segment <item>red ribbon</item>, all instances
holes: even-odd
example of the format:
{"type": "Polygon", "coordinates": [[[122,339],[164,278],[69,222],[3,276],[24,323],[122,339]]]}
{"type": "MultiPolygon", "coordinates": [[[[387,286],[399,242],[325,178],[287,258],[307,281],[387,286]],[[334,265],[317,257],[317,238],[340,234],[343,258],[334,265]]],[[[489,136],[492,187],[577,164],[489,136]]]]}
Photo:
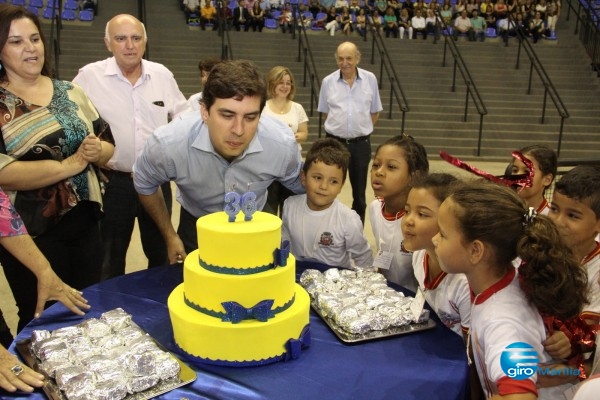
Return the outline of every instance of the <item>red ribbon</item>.
{"type": "Polygon", "coordinates": [[[570,342],[572,351],[567,360],[567,365],[575,365],[580,372],[579,379],[583,380],[587,378],[585,370],[583,353],[592,351],[595,347],[595,334],[594,330],[599,327],[589,324],[579,316],[571,318],[565,321],[552,316],[542,314],[542,318],[549,335],[552,335],[556,330],[560,330],[566,335],[570,342]]]}
{"type": "Polygon", "coordinates": [[[439,154],[442,159],[457,167],[458,167],[495,183],[515,188],[515,187],[521,190],[526,187],[531,187],[533,178],[535,173],[532,161],[527,158],[519,151],[512,151],[512,156],[525,164],[529,171],[529,173],[525,175],[510,175],[496,176],[487,172],[470,165],[457,158],[452,156],[443,150],[440,150],[439,154]]]}

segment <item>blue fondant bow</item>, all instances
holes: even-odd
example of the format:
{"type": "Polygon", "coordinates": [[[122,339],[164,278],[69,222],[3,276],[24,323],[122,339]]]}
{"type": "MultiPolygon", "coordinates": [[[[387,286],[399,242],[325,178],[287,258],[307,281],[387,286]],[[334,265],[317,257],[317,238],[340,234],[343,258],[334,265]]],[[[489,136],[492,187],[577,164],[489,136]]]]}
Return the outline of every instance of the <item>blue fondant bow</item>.
{"type": "Polygon", "coordinates": [[[290,244],[289,240],[284,240],[281,245],[281,249],[276,249],[274,253],[274,269],[278,266],[286,266],[287,264],[287,259],[289,255],[290,251],[290,244]]]}
{"type": "Polygon", "coordinates": [[[275,300],[264,300],[250,308],[246,308],[234,301],[224,302],[222,304],[226,312],[225,316],[221,320],[225,322],[231,322],[235,324],[247,319],[255,319],[262,322],[266,322],[270,318],[274,316],[273,312],[270,310],[275,300]]]}
{"type": "Polygon", "coordinates": [[[303,329],[298,339],[290,339],[286,342],[285,347],[286,348],[285,361],[287,361],[299,358],[302,350],[305,349],[311,345],[310,325],[308,323],[303,329]]]}

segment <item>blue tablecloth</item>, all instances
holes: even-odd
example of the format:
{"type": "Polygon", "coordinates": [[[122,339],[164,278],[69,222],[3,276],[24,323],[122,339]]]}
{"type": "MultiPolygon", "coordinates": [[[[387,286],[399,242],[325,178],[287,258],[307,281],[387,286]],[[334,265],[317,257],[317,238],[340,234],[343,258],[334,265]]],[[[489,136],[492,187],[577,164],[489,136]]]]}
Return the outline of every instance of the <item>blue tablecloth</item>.
{"type": "MultiPolygon", "coordinates": [[[[159,399],[379,399],[466,399],[468,380],[468,368],[462,339],[438,322],[434,329],[376,341],[351,345],[343,344],[311,310],[311,324],[312,344],[297,360],[258,367],[234,368],[188,363],[197,373],[197,380],[191,384],[162,395],[159,399]]],[[[169,350],[179,356],[174,340],[166,302],[170,293],[182,280],[182,266],[154,268],[126,275],[97,284],[84,290],[84,295],[93,307],[83,318],[99,317],[103,312],[119,306],[133,316],[133,320],[169,350]]],[[[81,322],[82,318],[72,315],[62,304],[55,304],[45,311],[41,319],[32,321],[15,340],[27,339],[35,329],[51,330],[81,322]]],[[[26,398],[44,398],[43,392],[39,391],[26,398]]],[[[3,394],[3,398],[17,398],[20,396],[3,394]]]]}

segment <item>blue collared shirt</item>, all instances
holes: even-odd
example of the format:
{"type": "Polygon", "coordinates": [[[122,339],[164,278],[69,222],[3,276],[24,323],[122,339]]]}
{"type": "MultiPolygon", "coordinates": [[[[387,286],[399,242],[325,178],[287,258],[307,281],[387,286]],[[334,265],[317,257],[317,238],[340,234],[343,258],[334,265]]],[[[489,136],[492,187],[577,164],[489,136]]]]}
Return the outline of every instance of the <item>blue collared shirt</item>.
{"type": "Polygon", "coordinates": [[[328,114],[324,125],[326,132],[342,138],[350,139],[371,134],[373,130],[371,115],[383,111],[376,76],[370,72],[357,67],[357,75],[352,87],[345,82],[339,70],[335,71],[323,79],[319,98],[318,111],[328,114]]]}
{"type": "Polygon", "coordinates": [[[300,152],[289,127],[271,116],[261,116],[256,135],[242,154],[230,163],[216,152],[210,140],[207,126],[202,121],[199,113],[190,113],[160,128],[149,138],[143,151],[134,165],[134,184],[138,194],[147,195],[154,194],[160,185],[171,180],[177,184],[176,198],[183,208],[196,217],[224,210],[224,194],[230,191],[241,193],[251,191],[256,194],[257,209],[261,210],[266,202],[268,186],[276,179],[295,193],[305,193],[299,178],[302,162],[300,152]]]}

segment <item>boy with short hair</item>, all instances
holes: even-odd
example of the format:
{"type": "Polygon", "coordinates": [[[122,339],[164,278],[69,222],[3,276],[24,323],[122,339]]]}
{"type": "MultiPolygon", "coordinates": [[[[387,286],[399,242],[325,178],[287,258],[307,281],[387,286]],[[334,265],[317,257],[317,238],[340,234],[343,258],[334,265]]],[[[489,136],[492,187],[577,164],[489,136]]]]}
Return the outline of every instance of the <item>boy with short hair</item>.
{"type": "Polygon", "coordinates": [[[570,247],[582,266],[587,271],[588,279],[588,303],[582,311],[581,317],[590,322],[598,324],[600,320],[600,286],[599,282],[600,268],[600,243],[596,242],[600,230],[600,166],[577,166],[563,175],[561,179],[556,182],[553,197],[548,216],[555,222],[565,242],[570,247]]]}
{"type": "Polygon", "coordinates": [[[323,270],[331,267],[346,268],[368,268],[372,266],[373,256],[369,243],[363,233],[363,225],[357,213],[336,199],[337,195],[341,192],[346,177],[350,156],[345,146],[336,139],[327,138],[316,141],[308,152],[301,174],[301,182],[306,190],[306,194],[289,197],[285,202],[283,209],[283,239],[291,241],[291,251],[296,258],[297,271],[309,267],[323,270]]]}

